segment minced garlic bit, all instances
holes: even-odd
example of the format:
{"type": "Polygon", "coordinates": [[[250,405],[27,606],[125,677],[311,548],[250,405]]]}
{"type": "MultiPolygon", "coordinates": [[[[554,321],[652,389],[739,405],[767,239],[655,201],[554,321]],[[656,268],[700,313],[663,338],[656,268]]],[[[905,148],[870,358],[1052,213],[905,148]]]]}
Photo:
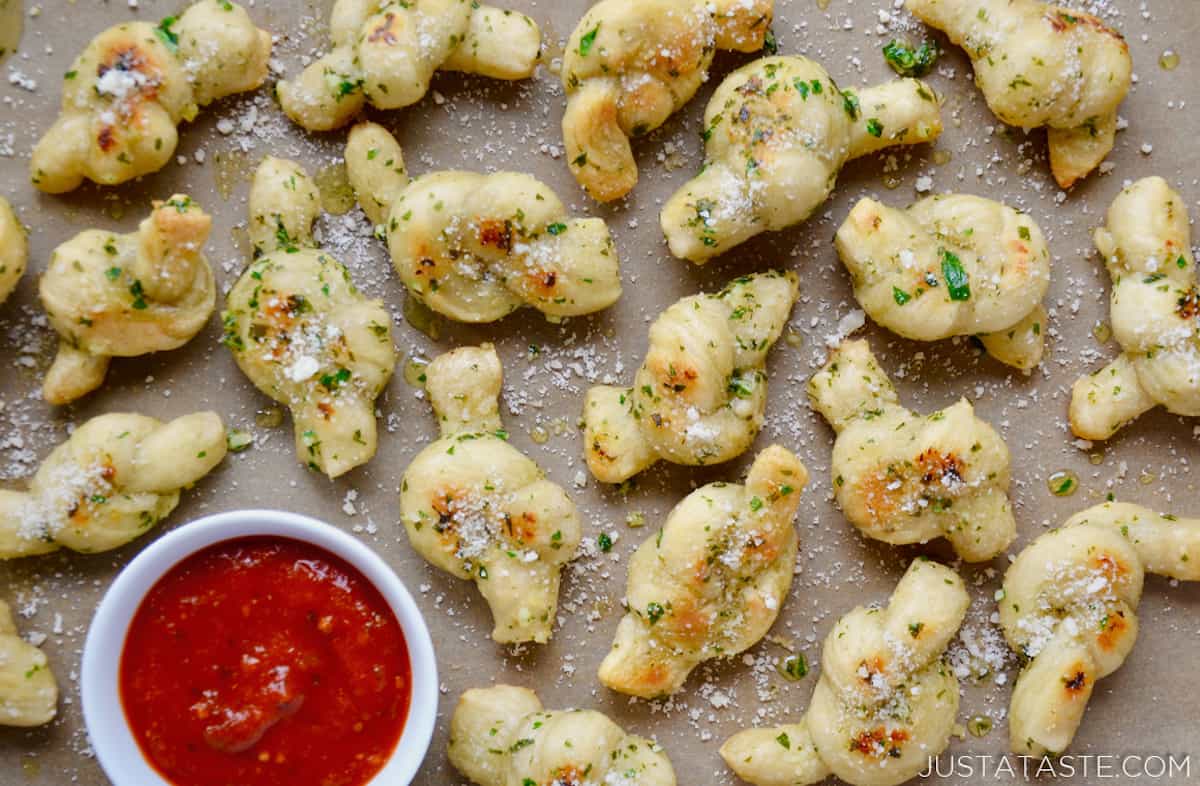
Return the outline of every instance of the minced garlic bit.
{"type": "Polygon", "coordinates": [[[177,194],[164,201],[155,201],[150,215],[134,233],[119,234],[97,229],[88,229],[55,248],[39,288],[40,299],[60,339],[57,354],[43,384],[43,397],[53,405],[67,404],[98,388],[104,381],[111,357],[129,357],[181,347],[202,330],[215,308],[216,289],[213,272],[202,251],[213,220],[188,196],[177,194]]]}
{"type": "Polygon", "coordinates": [[[761,640],[775,620],[791,585],[798,542],[793,522],[808,475],[805,466],[789,451],[775,444],[758,455],[750,469],[745,484],[711,483],[692,492],[671,511],[662,530],[645,541],[630,559],[626,600],[629,610],[619,623],[612,648],[599,668],[599,680],[618,692],[649,698],[668,695],[679,690],[693,669],[705,660],[738,655],[761,640]]]}
{"type": "Polygon", "coordinates": [[[1042,231],[1032,219],[999,202],[970,195],[950,194],[927,197],[901,211],[867,197],[858,201],[836,233],[835,242],[841,260],[851,274],[856,298],[874,321],[909,339],[933,341],[961,335],[978,335],[988,352],[1002,362],[1028,372],[1041,361],[1048,318],[1041,304],[1050,282],[1050,254],[1042,231]]]}
{"type": "Polygon", "coordinates": [[[539,467],[509,444],[498,413],[502,374],[499,357],[490,343],[475,347],[463,347],[437,357],[426,369],[426,390],[441,429],[441,437],[423,449],[410,463],[401,481],[400,514],[411,544],[428,562],[461,579],[473,579],[491,609],[495,623],[492,638],[500,643],[546,642],[551,638],[558,600],[561,567],[573,558],[581,540],[581,526],[576,507],[562,488],[545,478],[539,467]]]}
{"type": "Polygon", "coordinates": [[[64,547],[83,553],[96,553],[118,548],[151,530],[178,505],[181,490],[199,481],[219,463],[226,454],[225,430],[220,418],[213,412],[199,412],[164,423],[151,417],[134,414],[106,414],[87,421],[45,459],[25,492],[0,490],[0,560],[50,553],[64,547]]]}
{"type": "Polygon", "coordinates": [[[938,138],[942,128],[939,104],[933,89],[916,79],[902,79],[857,91],[840,89],[821,65],[802,56],[760,58],[728,75],[712,96],[704,116],[705,161],[702,171],[667,200],[659,217],[671,254],[701,264],[763,232],[780,230],[806,220],[831,194],[841,167],[848,161],[892,146],[921,144],[938,138]]]}
{"type": "Polygon", "coordinates": [[[1119,668],[1135,644],[1139,623],[1136,613],[1146,571],[1179,580],[1200,581],[1200,519],[1181,519],[1129,504],[1109,502],[1079,512],[1058,529],[1038,537],[1018,555],[1006,573],[999,603],[999,619],[1010,646],[1030,662],[1015,682],[1009,715],[1010,745],[1013,752],[1034,757],[1065,752],[1075,735],[1096,682],[1119,668]]]}
{"type": "Polygon", "coordinates": [[[916,776],[947,746],[956,721],[960,692],[957,679],[941,658],[964,619],[971,600],[960,577],[952,569],[920,557],[911,563],[884,609],[857,607],[838,621],[824,642],[820,677],[807,711],[798,722],[773,728],[759,728],[741,732],[728,739],[719,751],[730,768],[743,780],[764,786],[784,783],[799,786],[822,781],[831,774],[854,786],[893,786],[916,776]]]}
{"type": "Polygon", "coordinates": [[[554,319],[590,314],[613,305],[622,293],[618,257],[606,223],[601,218],[570,218],[563,203],[549,187],[529,175],[512,172],[485,174],[457,171],[433,172],[409,181],[399,145],[387,130],[374,123],[360,123],[352,129],[345,151],[347,172],[365,212],[377,226],[377,233],[386,239],[394,267],[411,295],[434,311],[459,321],[477,323],[495,321],[526,305],[554,319]]]}
{"type": "Polygon", "coordinates": [[[582,786],[675,786],[676,780],[671,763],[659,746],[650,740],[626,733],[604,714],[590,710],[545,711],[533,690],[503,684],[488,688],[467,690],[462,694],[450,722],[449,761],[461,774],[480,786],[510,786],[514,784],[578,784],[582,786]]]}
{"type": "Polygon", "coordinates": [[[1095,169],[1112,149],[1117,128],[1117,109],[1132,84],[1132,61],[1124,37],[1092,14],[1032,0],[906,0],[906,8],[925,23],[945,32],[952,42],[963,47],[971,59],[976,81],[990,108],[1003,123],[1024,128],[1047,126],[1051,169],[1057,184],[1066,189],[1095,169]]]}
{"type": "Polygon", "coordinates": [[[763,48],[772,22],[774,0],[604,0],[591,7],[577,25],[564,50],[561,74],[568,105],[562,121],[565,155],[571,172],[593,198],[606,202],[626,196],[638,181],[638,170],[629,139],[651,133],[692,98],[706,80],[716,49],[755,52],[763,48]]]}
{"type": "Polygon", "coordinates": [[[866,536],[894,544],[922,543],[945,536],[961,559],[973,562],[988,561],[1004,551],[1016,536],[1016,526],[1008,493],[1010,478],[1010,453],[997,431],[976,416],[967,399],[924,417],[900,405],[897,393],[864,340],[846,341],[831,353],[823,369],[811,378],[808,389],[811,406],[826,418],[837,433],[831,465],[835,497],[847,518],[866,536]]]}
{"type": "Polygon", "coordinates": [[[18,633],[10,607],[5,601],[0,600],[0,726],[31,727],[43,725],[54,719],[57,713],[58,687],[46,656],[40,649],[22,639],[18,633]]]}
{"type": "Polygon", "coordinates": [[[115,185],[161,169],[173,158],[178,140],[176,126],[183,120],[193,120],[201,107],[227,95],[257,89],[266,78],[272,38],[266,31],[256,28],[245,10],[229,0],[200,0],[177,17],[166,17],[157,26],[147,22],[131,22],[111,27],[94,38],[65,73],[61,115],[34,148],[31,163],[31,181],[40,190],[57,194],[75,189],[86,178],[105,185],[115,185]]]}
{"type": "Polygon", "coordinates": [[[737,278],[718,293],[694,295],[681,299],[664,311],[650,327],[647,355],[630,388],[603,385],[590,388],[584,403],[585,449],[588,467],[596,478],[609,484],[624,481],[660,460],[687,465],[714,464],[730,460],[747,450],[762,426],[767,398],[766,355],[782,333],[798,293],[798,277],[793,273],[770,272],[737,278]]]}
{"type": "Polygon", "coordinates": [[[540,58],[541,32],[534,20],[523,14],[463,0],[421,0],[417,3],[393,0],[338,0],[332,8],[330,23],[332,48],[322,57],[309,64],[297,78],[279,81],[275,90],[285,114],[309,131],[331,130],[347,124],[367,103],[382,109],[397,109],[417,103],[427,92],[435,70],[461,71],[506,80],[530,78],[540,58]]]}
{"type": "Polygon", "coordinates": [[[368,299],[357,290],[343,264],[315,246],[311,228],[321,209],[318,189],[303,169],[296,163],[268,156],[256,170],[249,199],[250,231],[255,257],[230,291],[222,317],[225,330],[223,342],[232,352],[240,368],[262,392],[290,408],[293,417],[297,456],[302,463],[333,478],[371,460],[378,445],[374,403],[393,373],[397,354],[391,338],[391,318],[381,301],[368,299]]]}
{"type": "Polygon", "coordinates": [[[1191,233],[1186,202],[1163,178],[1155,176],[1141,179],[1121,191],[1110,206],[1105,227],[1097,229],[1093,238],[1113,281],[1110,299],[1111,331],[1123,353],[1105,367],[1076,381],[1071,395],[1070,424],[1075,436],[1092,440],[1106,440],[1139,415],[1159,405],[1178,415],[1200,416],[1200,287],[1191,246],[1191,233]]]}

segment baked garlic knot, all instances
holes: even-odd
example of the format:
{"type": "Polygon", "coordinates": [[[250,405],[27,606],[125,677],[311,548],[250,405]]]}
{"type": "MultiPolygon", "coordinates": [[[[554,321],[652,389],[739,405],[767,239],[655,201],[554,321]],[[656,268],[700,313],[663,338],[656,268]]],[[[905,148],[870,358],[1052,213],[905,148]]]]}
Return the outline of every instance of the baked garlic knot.
{"type": "Polygon", "coordinates": [[[927,24],[942,31],[971,58],[976,81],[990,109],[1005,124],[1024,128],[1047,127],[1051,171],[1058,184],[1066,189],[1095,169],[1113,148],[1117,122],[1117,109],[1131,86],[1132,62],[1124,37],[1094,15],[1033,0],[906,0],[907,9],[927,24]]]}
{"type": "Polygon", "coordinates": [[[675,786],[676,778],[670,762],[656,742],[626,733],[604,714],[589,710],[546,711],[533,691],[519,687],[499,685],[489,688],[464,691],[451,718],[448,748],[449,761],[462,775],[481,786],[675,786]]]}
{"type": "Polygon", "coordinates": [[[1068,748],[1080,724],[1096,682],[1119,668],[1133,647],[1139,626],[1136,613],[1146,572],[1186,581],[1200,581],[1200,519],[1179,519],[1130,504],[1106,503],[1077,513],[1059,529],[1043,534],[1019,554],[1005,575],[999,608],[1001,625],[1008,643],[1028,663],[1015,682],[1009,716],[1011,750],[1029,756],[1058,755],[1068,748]]]}
{"type": "Polygon", "coordinates": [[[593,198],[605,202],[624,197],[635,185],[639,175],[629,139],[651,133],[691,99],[706,79],[716,49],[752,52],[762,49],[772,20],[774,0],[603,0],[586,12],[568,41],[561,72],[568,101],[562,124],[566,158],[575,177],[593,198]]]}
{"type": "Polygon", "coordinates": [[[40,299],[59,338],[58,351],[43,383],[43,398],[55,405],[68,404],[102,385],[112,357],[129,357],[178,348],[203,329],[215,307],[216,291],[213,272],[202,250],[211,229],[211,217],[187,196],[177,194],[164,202],[155,200],[151,214],[134,233],[120,234],[94,229],[86,230],[56,248],[39,285],[40,299]]]}
{"type": "Polygon", "coordinates": [[[737,278],[718,293],[687,296],[666,309],[650,327],[647,354],[630,387],[596,386],[589,389],[584,402],[585,454],[590,472],[602,482],[620,483],[661,460],[692,466],[720,463],[735,458],[749,448],[762,426],[767,398],[766,356],[782,332],[799,291],[796,274],[773,272],[737,278]]]}
{"type": "Polygon", "coordinates": [[[960,697],[959,683],[940,658],[962,623],[971,600],[956,572],[938,563],[919,558],[911,563],[884,609],[857,607],[839,620],[823,643],[820,678],[807,711],[797,723],[743,731],[728,739],[719,751],[727,764],[740,778],[758,786],[802,786],[824,780],[831,774],[854,786],[894,786],[918,775],[947,746],[954,726],[960,697]]]}
{"type": "Polygon", "coordinates": [[[1069,413],[1071,429],[1079,438],[1105,440],[1138,416],[1160,404],[1173,414],[1200,417],[1200,296],[1186,201],[1160,177],[1148,177],[1135,182],[1118,195],[1108,210],[1106,226],[1095,231],[1094,240],[1112,279],[1110,314],[1113,335],[1123,352],[1104,368],[1078,380],[1073,387],[1069,413]]]}
{"type": "Polygon", "coordinates": [[[924,416],[901,406],[896,391],[864,340],[846,341],[832,351],[823,369],[808,381],[809,401],[837,432],[831,465],[835,497],[844,514],[865,536],[892,544],[922,543],[944,536],[960,558],[969,562],[987,561],[1001,554],[1016,536],[1016,526],[1007,492],[1010,481],[1010,452],[997,432],[974,414],[973,407],[965,398],[946,408],[924,416]]]}
{"type": "Polygon", "coordinates": [[[493,640],[501,643],[546,642],[551,638],[556,613],[561,569],[574,555],[581,538],[581,524],[574,504],[561,487],[546,479],[537,465],[509,444],[498,413],[502,374],[499,357],[490,343],[475,347],[460,348],[437,357],[426,369],[426,390],[441,430],[440,438],[422,450],[403,473],[400,498],[401,516],[411,544],[428,562],[458,578],[474,580],[494,616],[493,640]]]}
{"type": "Polygon", "coordinates": [[[435,71],[442,70],[471,73],[504,80],[519,80],[531,77],[540,58],[541,34],[536,22],[523,14],[482,4],[474,0],[336,0],[330,16],[331,47],[327,54],[308,65],[298,78],[278,81],[275,92],[283,110],[294,122],[311,131],[326,131],[344,126],[368,104],[381,109],[397,109],[417,103],[426,94],[435,71]]]}
{"type": "Polygon", "coordinates": [[[693,669],[706,660],[737,655],[760,641],[774,622],[791,586],[798,544],[793,522],[808,475],[803,463],[781,446],[771,446],[757,456],[743,484],[711,483],[692,492],[671,511],[662,530],[639,547],[629,563],[626,602],[628,609],[618,626],[612,648],[599,667],[599,680],[606,686],[621,693],[648,698],[670,695],[680,689],[693,669]]]}
{"type": "Polygon", "coordinates": [[[525,305],[538,310],[552,321],[597,312],[613,304],[621,294],[619,262],[607,225],[601,218],[572,218],[552,189],[529,175],[512,172],[485,174],[443,170],[408,181],[399,145],[383,127],[365,122],[352,129],[345,154],[349,178],[368,217],[378,225],[377,233],[386,238],[392,262],[408,293],[435,311],[457,321],[476,323],[497,321],[525,305]]]}
{"type": "Polygon", "coordinates": [[[25,492],[0,490],[0,560],[50,553],[63,547],[87,554],[117,549],[149,531],[178,505],[181,490],[199,481],[222,460],[226,452],[226,432],[218,414],[202,411],[166,422],[138,414],[105,414],[83,423],[43,461],[25,492]]]}
{"type": "Polygon", "coordinates": [[[856,299],[874,321],[904,337],[925,342],[963,335],[976,335],[995,359],[1027,372],[1040,362],[1044,349],[1043,328],[1048,317],[1040,304],[1049,284],[1050,254],[1041,229],[1028,217],[998,202],[970,195],[940,195],[922,199],[905,210],[888,207],[868,197],[858,201],[836,233],[836,248],[853,281],[856,299]]]}
{"type": "Polygon", "coordinates": [[[381,301],[369,299],[356,289],[344,264],[317,248],[310,230],[320,211],[320,197],[316,185],[298,163],[267,156],[256,171],[249,196],[250,232],[255,257],[227,295],[223,343],[231,350],[237,364],[259,390],[291,409],[297,456],[309,468],[335,478],[369,461],[377,450],[375,401],[388,383],[396,363],[390,316],[381,301]]]}
{"type": "Polygon", "coordinates": [[[53,720],[57,713],[58,686],[45,655],[41,650],[23,639],[19,634],[9,605],[0,599],[0,726],[29,727],[41,726],[53,720]]]}
{"type": "Polygon", "coordinates": [[[0,304],[6,301],[19,282],[26,268],[27,258],[27,241],[24,230],[7,200],[0,196],[0,304]]]}
{"type": "Polygon", "coordinates": [[[156,26],[146,22],[130,22],[108,28],[91,41],[65,74],[60,116],[34,148],[31,161],[32,183],[47,193],[63,193],[78,187],[85,178],[104,185],[116,185],[160,169],[173,159],[178,139],[176,125],[195,118],[200,108],[222,97],[258,88],[266,78],[271,47],[271,35],[255,26],[244,9],[229,0],[202,0],[190,6],[180,17],[168,17],[156,26]]]}
{"type": "Polygon", "coordinates": [[[801,56],[778,56],[759,59],[731,73],[714,92],[704,115],[705,163],[700,173],[677,191],[665,204],[659,218],[672,255],[700,264],[765,231],[778,231],[807,219],[828,197],[845,162],[891,146],[918,144],[936,139],[942,128],[938,101],[932,89],[916,79],[903,79],[859,91],[841,90],[820,64],[801,56]]]}

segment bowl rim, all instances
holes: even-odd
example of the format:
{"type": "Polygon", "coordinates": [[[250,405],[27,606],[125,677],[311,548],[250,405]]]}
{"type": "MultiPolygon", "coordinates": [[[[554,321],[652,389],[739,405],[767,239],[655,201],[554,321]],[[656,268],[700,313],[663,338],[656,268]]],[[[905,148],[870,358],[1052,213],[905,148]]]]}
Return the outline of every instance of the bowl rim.
{"type": "Polygon", "coordinates": [[[413,679],[408,717],[389,761],[365,786],[389,786],[413,781],[428,750],[437,717],[439,695],[436,658],[427,625],[411,594],[389,564],[365,543],[333,525],[305,515],[280,510],[244,509],[205,516],[177,527],[141,551],[118,575],[105,593],[91,621],[83,651],[80,686],[83,719],[96,757],[114,786],[175,786],[158,773],[145,757],[130,728],[120,696],[119,667],[129,627],[149,590],[175,565],[208,546],[244,537],[271,536],[294,539],[325,549],[358,569],[381,593],[396,616],[406,640],[413,679]]]}

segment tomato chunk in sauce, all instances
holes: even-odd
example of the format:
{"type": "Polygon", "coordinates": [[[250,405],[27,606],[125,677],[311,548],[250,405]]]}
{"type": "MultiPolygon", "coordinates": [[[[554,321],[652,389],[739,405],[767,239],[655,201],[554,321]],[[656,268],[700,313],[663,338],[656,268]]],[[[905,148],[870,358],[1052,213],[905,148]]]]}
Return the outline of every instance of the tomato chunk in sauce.
{"type": "Polygon", "coordinates": [[[179,786],[362,786],[380,771],[400,739],[411,699],[411,667],[403,632],[391,608],[375,586],[351,565],[317,546],[287,538],[257,537],[220,542],[179,562],[150,589],[130,624],[120,662],[120,691],[125,715],[146,759],[165,779],[179,786]]]}

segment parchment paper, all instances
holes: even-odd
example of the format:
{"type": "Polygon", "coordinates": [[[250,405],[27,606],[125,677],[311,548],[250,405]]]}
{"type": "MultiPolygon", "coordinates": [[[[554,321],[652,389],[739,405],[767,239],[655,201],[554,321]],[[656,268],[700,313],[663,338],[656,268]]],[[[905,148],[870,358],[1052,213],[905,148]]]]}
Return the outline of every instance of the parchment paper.
{"type": "MultiPolygon", "coordinates": [[[[528,171],[552,186],[577,213],[608,218],[623,264],[625,295],[606,313],[556,326],[527,310],[494,325],[465,327],[434,319],[431,338],[404,320],[404,291],[360,212],[325,218],[321,224],[328,248],[349,265],[357,284],[392,309],[400,355],[425,357],[468,343],[495,341],[505,363],[504,417],[513,442],[570,491],[584,515],[586,536],[617,532],[612,553],[583,555],[567,573],[553,643],[510,651],[490,641],[491,616],[473,586],[433,570],[409,547],[398,521],[398,483],[407,462],[436,432],[427,404],[398,372],[378,405],[383,414],[379,453],[370,464],[333,483],[302,468],[293,453],[290,424],[260,427],[255,414],[272,403],[252,389],[219,342],[218,319],[181,351],[113,363],[105,388],[70,408],[52,411],[37,390],[55,344],[36,301],[36,281],[54,247],[89,225],[130,232],[149,209],[149,200],[185,190],[216,216],[208,253],[224,291],[246,261],[236,228],[245,221],[249,172],[265,153],[297,158],[311,173],[338,161],[345,132],[308,136],[279,113],[268,89],[217,103],[181,129],[180,163],[120,189],[85,187],[65,196],[42,196],[27,183],[28,152],[57,113],[61,75],[86,42],[108,25],[132,19],[155,20],[182,9],[176,0],[27,2],[20,51],[0,68],[0,189],[30,228],[30,271],[1,313],[0,479],[16,488],[72,424],[107,411],[137,411],[163,418],[210,407],[257,439],[193,489],[163,527],[123,549],[94,557],[67,553],[0,564],[0,593],[21,611],[20,628],[40,637],[64,691],[59,719],[43,730],[0,730],[0,784],[105,784],[82,728],[77,681],[81,649],[92,612],[114,574],[152,539],[201,515],[252,505],[313,514],[361,536],[404,577],[428,619],[439,655],[442,700],[436,734],[418,784],[462,783],[445,759],[447,720],[462,689],[502,681],[535,687],[548,707],[594,707],[663,744],[683,784],[733,783],[716,750],[727,736],[754,723],[782,722],[802,715],[819,673],[820,643],[836,619],[857,604],[883,602],[912,556],[953,557],[943,544],[901,549],[863,540],[832,504],[828,465],[833,432],[808,409],[803,384],[824,357],[824,341],[856,307],[830,239],[854,200],[869,193],[894,206],[914,201],[920,188],[981,194],[1027,210],[1047,233],[1054,255],[1048,359],[1029,379],[982,356],[969,340],[917,346],[868,325],[864,330],[908,405],[927,412],[967,395],[1006,438],[1014,458],[1013,494],[1021,533],[1011,552],[1107,494],[1182,514],[1200,515],[1193,464],[1200,458],[1199,423],[1154,411],[1104,445],[1081,450],[1065,428],[1069,387],[1079,374],[1098,368],[1117,351],[1114,343],[1098,341],[1092,328],[1107,317],[1108,282],[1089,239],[1122,182],[1155,173],[1168,177],[1198,215],[1196,178],[1200,24],[1194,2],[1103,0],[1090,4],[1125,31],[1139,78],[1121,110],[1129,128],[1118,135],[1111,174],[1091,176],[1066,196],[1049,180],[1043,133],[1005,129],[986,109],[961,52],[951,47],[929,79],[945,97],[946,130],[938,144],[868,158],[844,170],[835,197],[806,224],[750,242],[700,269],[670,257],[660,236],[657,213],[664,199],[699,168],[701,111],[717,80],[750,57],[720,53],[709,85],[659,132],[636,143],[642,179],[628,201],[600,207],[578,189],[561,154],[562,87],[549,67],[521,85],[441,74],[423,102],[404,111],[370,114],[396,131],[413,174],[448,168],[528,171]],[[585,472],[577,423],[586,386],[610,378],[628,382],[644,353],[648,322],[677,298],[772,265],[800,271],[803,293],[790,322],[792,336],[771,353],[767,426],[755,449],[777,440],[801,455],[812,474],[797,523],[802,539],[798,576],[770,638],[740,657],[699,669],[671,702],[632,702],[600,687],[594,675],[620,616],[627,557],[688,490],[707,481],[740,479],[752,456],[702,471],[659,464],[625,493],[599,485],[585,472]],[[812,669],[803,681],[786,683],[773,666],[787,651],[781,643],[805,654],[812,669]],[[1079,474],[1079,493],[1059,499],[1047,491],[1046,476],[1064,468],[1079,474]],[[1157,61],[1170,48],[1182,56],[1176,70],[1162,69],[1157,61]],[[646,527],[629,529],[626,517],[644,513],[646,527]]],[[[1192,782],[1200,778],[1199,705],[1200,589],[1149,578],[1141,605],[1141,639],[1121,670],[1099,683],[1072,753],[1191,755],[1192,782]]],[[[883,0],[776,0],[779,51],[814,56],[846,87],[891,77],[879,50],[898,30],[919,42],[923,29],[883,0]]],[[[257,0],[250,14],[277,36],[276,65],[289,75],[326,42],[327,4],[257,0]]],[[[1011,658],[978,682],[966,678],[960,721],[985,714],[995,721],[990,735],[953,740],[950,753],[999,754],[1008,748],[1005,716],[1015,665],[1011,658]]],[[[960,566],[975,600],[965,630],[994,659],[1005,651],[990,616],[1006,559],[989,566],[960,566]]],[[[584,0],[510,0],[541,23],[552,60],[588,4],[584,0]]],[[[940,779],[945,783],[1006,782],[978,775],[940,779]]]]}

